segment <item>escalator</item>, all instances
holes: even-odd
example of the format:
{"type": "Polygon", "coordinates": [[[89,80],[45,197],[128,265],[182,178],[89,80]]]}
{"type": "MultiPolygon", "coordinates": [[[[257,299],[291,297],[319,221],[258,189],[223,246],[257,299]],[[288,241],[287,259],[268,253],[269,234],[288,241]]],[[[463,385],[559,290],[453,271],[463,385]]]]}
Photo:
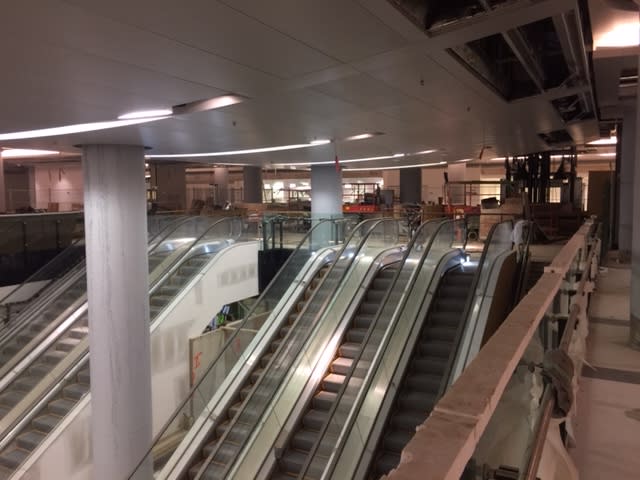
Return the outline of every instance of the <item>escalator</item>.
{"type": "MultiPolygon", "coordinates": [[[[150,463],[157,470],[163,468],[171,456],[181,446],[180,442],[184,437],[199,431],[198,421],[192,428],[190,421],[186,426],[183,418],[206,418],[202,414],[211,411],[211,402],[206,401],[211,397],[236,388],[237,383],[254,381],[260,370],[249,376],[245,371],[247,364],[255,364],[254,360],[264,348],[268,360],[269,353],[286,334],[291,325],[322,282],[337,254],[344,244],[344,237],[352,231],[355,224],[351,219],[320,220],[304,237],[279,271],[242,319],[226,326],[225,341],[212,361],[194,380],[192,391],[181,403],[159,432],[149,452],[141,462],[141,468],[150,463]],[[271,344],[265,349],[265,342],[271,344]]],[[[218,402],[212,402],[216,409],[218,402]]]]}
{"type": "MultiPolygon", "coordinates": [[[[373,238],[390,225],[394,225],[394,242],[397,242],[397,223],[387,220],[366,221],[357,229],[362,237],[352,236],[338,255],[338,259],[317,283],[317,288],[311,293],[305,305],[297,304],[295,314],[285,313],[289,320],[286,325],[279,328],[276,336],[261,344],[260,352],[255,355],[254,365],[243,373],[245,380],[227,393],[217,402],[220,407],[208,412],[208,417],[213,423],[200,433],[185,439],[185,446],[162,473],[159,478],[200,478],[205,479],[226,478],[226,470],[230,468],[249,439],[260,418],[267,412],[269,404],[281,387],[287,386],[291,374],[302,367],[294,367],[298,354],[313,355],[323,338],[322,327],[331,328],[331,324],[322,319],[341,296],[339,292],[348,278],[352,288],[357,289],[364,275],[368,273],[370,263],[377,254],[370,256],[374,249],[365,255],[364,246],[369,238],[373,238]],[[313,348],[308,344],[315,341],[313,348]]],[[[372,294],[370,305],[362,304],[362,321],[376,309],[375,303],[378,299],[372,294]]],[[[348,307],[352,294],[348,299],[344,298],[339,309],[348,307]]],[[[387,273],[380,277],[380,288],[384,284],[387,273]]],[[[352,340],[357,341],[357,329],[352,331],[352,340]]]]}
{"type": "Polygon", "coordinates": [[[395,264],[388,267],[380,269],[367,291],[356,313],[349,324],[328,371],[312,396],[294,434],[292,436],[278,463],[277,472],[273,474],[272,479],[285,479],[298,474],[315,442],[334,402],[337,395],[362,347],[366,334],[382,305],[386,293],[392,284],[399,266],[395,264]]]}
{"type": "MultiPolygon", "coordinates": [[[[452,252],[451,240],[454,222],[444,222],[437,220],[422,224],[409,244],[401,261],[379,271],[354,317],[350,320],[345,333],[338,345],[334,358],[318,383],[314,393],[301,398],[297,403],[304,405],[299,412],[291,415],[269,457],[264,468],[270,472],[267,478],[282,480],[293,478],[320,478],[331,449],[337,442],[337,433],[345,419],[338,413],[346,411],[344,400],[353,401],[365,383],[365,378],[388,327],[409,297],[409,293],[418,282],[417,290],[424,288],[440,258],[452,252]],[[427,265],[421,270],[426,260],[427,265]]],[[[311,388],[317,384],[311,381],[311,388]]]]}
{"type": "MultiPolygon", "coordinates": [[[[320,312],[321,306],[336,289],[346,270],[346,266],[339,264],[324,268],[321,275],[316,276],[310,286],[314,288],[305,292],[306,299],[297,302],[295,310],[287,315],[287,322],[279,329],[277,337],[272,340],[251,372],[247,381],[243,385],[227,410],[221,417],[222,421],[217,425],[212,435],[207,440],[201,451],[201,458],[196,460],[195,464],[189,468],[189,478],[195,478],[208,457],[217,453],[215,461],[222,468],[233,459],[239,450],[242,441],[246,439],[258,418],[258,412],[243,412],[246,403],[256,391],[260,395],[261,382],[283,343],[287,340],[288,335],[294,328],[301,315],[314,315],[320,312]]],[[[204,478],[217,478],[214,473],[207,474],[205,469],[204,478]]],[[[268,397],[264,396],[261,400],[264,404],[268,403],[268,397]]]]}
{"type": "MultiPolygon", "coordinates": [[[[0,474],[6,474],[18,468],[31,453],[78,403],[90,390],[88,339],[89,328],[87,304],[85,300],[82,306],[77,309],[56,328],[48,338],[39,345],[31,361],[6,384],[0,397],[0,405],[4,414],[0,424],[5,433],[18,423],[20,428],[11,430],[11,435],[2,439],[0,446],[0,474]],[[32,396],[37,398],[37,405],[32,396]]],[[[172,248],[163,249],[161,242],[150,256],[151,275],[161,267],[165,271],[151,288],[149,298],[151,323],[159,317],[165,308],[217,253],[236,240],[241,233],[241,221],[236,217],[220,220],[209,220],[198,228],[202,230],[198,238],[186,241],[181,237],[182,251],[177,252],[172,248]],[[175,259],[179,255],[182,260],[175,259]]]]}
{"type": "Polygon", "coordinates": [[[427,418],[443,391],[443,382],[447,376],[447,368],[451,361],[451,356],[455,349],[457,334],[465,318],[465,310],[476,268],[459,266],[447,271],[439,283],[428,315],[425,321],[412,354],[410,363],[399,388],[396,398],[370,468],[369,478],[376,479],[386,474],[399,464],[401,451],[415,433],[415,429],[427,418]]]}

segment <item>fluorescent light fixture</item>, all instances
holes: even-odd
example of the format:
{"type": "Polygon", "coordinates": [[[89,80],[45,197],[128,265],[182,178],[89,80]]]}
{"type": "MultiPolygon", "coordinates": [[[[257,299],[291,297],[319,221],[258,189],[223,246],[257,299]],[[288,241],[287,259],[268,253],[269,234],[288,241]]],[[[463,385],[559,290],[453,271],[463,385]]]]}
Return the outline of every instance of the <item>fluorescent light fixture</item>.
{"type": "Polygon", "coordinates": [[[376,136],[384,135],[384,133],[382,132],[367,132],[369,133],[365,133],[349,136],[345,138],[344,137],[344,141],[350,141],[368,139],[373,137],[376,136]]]}
{"type": "Polygon", "coordinates": [[[506,157],[495,157],[490,159],[491,162],[495,162],[502,161],[502,162],[506,160],[506,157]]]}
{"type": "Polygon", "coordinates": [[[25,158],[43,156],[56,155],[60,153],[59,151],[46,150],[28,149],[17,149],[6,149],[1,151],[1,156],[4,158],[25,158]]]}
{"type": "Polygon", "coordinates": [[[616,155],[616,153],[614,152],[610,153],[602,153],[596,155],[599,157],[615,157],[616,155]]]}
{"type": "Polygon", "coordinates": [[[55,136],[82,133],[109,129],[151,122],[168,118],[165,116],[140,119],[121,120],[87,123],[48,128],[36,130],[7,133],[0,134],[0,141],[28,139],[55,136]]]}
{"type": "Polygon", "coordinates": [[[469,162],[473,160],[473,158],[466,158],[468,159],[463,159],[455,161],[454,163],[460,163],[469,162]]]}
{"type": "Polygon", "coordinates": [[[406,156],[406,154],[402,153],[397,153],[393,155],[393,158],[397,158],[406,156]]]}
{"type": "Polygon", "coordinates": [[[444,165],[448,162],[445,161],[439,161],[441,162],[436,162],[420,164],[412,165],[397,166],[385,167],[379,167],[357,168],[344,168],[344,171],[357,171],[380,170],[393,170],[397,169],[418,168],[429,167],[433,166],[444,165]]]}
{"type": "Polygon", "coordinates": [[[224,95],[208,99],[200,100],[179,105],[173,106],[172,111],[174,115],[188,114],[206,111],[221,108],[243,102],[249,98],[239,95],[231,94],[229,95],[224,95]]]}
{"type": "Polygon", "coordinates": [[[156,117],[171,116],[173,113],[172,109],[157,109],[153,110],[137,111],[127,113],[119,116],[118,117],[119,120],[123,120],[136,119],[156,117]]]}
{"type": "Polygon", "coordinates": [[[617,138],[616,136],[612,136],[609,138],[602,138],[594,141],[588,142],[588,145],[616,145],[617,143],[617,138]]]}
{"type": "Polygon", "coordinates": [[[428,154],[436,152],[438,150],[432,149],[427,149],[429,150],[425,150],[417,152],[413,155],[417,155],[428,154]]]}
{"type": "Polygon", "coordinates": [[[621,23],[616,24],[612,29],[595,39],[595,49],[603,48],[622,47],[632,47],[640,45],[640,24],[636,21],[633,22],[621,23]]]}
{"type": "MultiPolygon", "coordinates": [[[[398,153],[391,155],[346,159],[339,159],[340,164],[358,163],[362,162],[382,160],[398,158],[432,153],[436,150],[425,150],[427,151],[417,152],[412,154],[398,153]]],[[[335,165],[335,159],[330,161],[310,162],[289,163],[275,164],[282,167],[293,166],[302,166],[325,165],[335,165]]]]}
{"type": "MultiPolygon", "coordinates": [[[[263,153],[299,149],[319,146],[328,144],[331,140],[314,140],[313,142],[302,144],[297,144],[249,149],[212,152],[194,153],[170,154],[151,154],[146,156],[146,158],[156,159],[163,158],[167,159],[188,158],[197,158],[210,157],[227,156],[247,154],[263,153]]],[[[305,164],[287,164],[290,165],[307,165],[305,164]]],[[[334,163],[332,160],[327,163],[334,163]]],[[[235,164],[227,164],[231,166],[235,164]]]]}

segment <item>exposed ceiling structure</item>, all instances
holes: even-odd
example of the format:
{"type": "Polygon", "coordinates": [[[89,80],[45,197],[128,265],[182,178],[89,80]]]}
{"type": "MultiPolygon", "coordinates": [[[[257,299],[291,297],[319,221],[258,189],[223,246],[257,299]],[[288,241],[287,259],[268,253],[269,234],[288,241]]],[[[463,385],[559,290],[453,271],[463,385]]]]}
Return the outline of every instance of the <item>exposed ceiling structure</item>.
{"type": "Polygon", "coordinates": [[[246,97],[243,102],[223,108],[172,116],[158,121],[93,132],[52,136],[38,139],[0,141],[1,147],[54,149],[73,154],[78,152],[74,145],[93,143],[144,144],[152,155],[213,152],[306,143],[329,138],[333,143],[293,150],[197,159],[202,162],[262,165],[331,161],[336,154],[342,159],[387,158],[362,162],[361,167],[436,163],[486,155],[490,157],[528,153],[591,140],[599,136],[597,99],[605,109],[596,65],[597,96],[592,83],[590,23],[587,14],[594,2],[606,10],[615,10],[603,0],[572,0],[326,0],[322,2],[307,0],[194,0],[187,5],[171,0],[13,0],[3,7],[3,27],[0,31],[0,48],[4,62],[0,93],[0,134],[114,119],[127,112],[170,107],[232,93],[246,97]],[[348,137],[368,132],[383,133],[366,139],[346,141],[348,137]]]}

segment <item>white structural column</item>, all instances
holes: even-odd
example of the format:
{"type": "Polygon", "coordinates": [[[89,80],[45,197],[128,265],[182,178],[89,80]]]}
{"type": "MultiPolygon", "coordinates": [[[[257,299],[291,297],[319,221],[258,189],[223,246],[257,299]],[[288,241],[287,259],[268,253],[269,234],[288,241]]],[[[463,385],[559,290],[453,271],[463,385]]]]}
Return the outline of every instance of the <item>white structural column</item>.
{"type": "MultiPolygon", "coordinates": [[[[631,298],[630,313],[631,317],[630,338],[630,343],[633,348],[640,349],[640,141],[635,141],[635,165],[633,177],[633,208],[632,213],[633,225],[632,240],[631,298]]],[[[635,132],[636,138],[640,133],[640,109],[636,104],[636,113],[635,132]]],[[[637,93],[638,94],[636,103],[640,102],[640,84],[639,82],[637,93]]],[[[640,56],[639,58],[639,68],[640,66],[640,56]]]]}
{"type": "Polygon", "coordinates": [[[0,213],[6,212],[7,202],[7,194],[5,181],[4,168],[4,162],[1,152],[0,155],[0,213]]]}
{"type": "MultiPolygon", "coordinates": [[[[144,153],[142,146],[90,145],[83,148],[85,226],[89,311],[90,367],[91,379],[93,480],[126,479],[150,447],[152,428],[149,311],[148,304],[148,275],[144,153]]],[[[148,473],[135,478],[151,478],[152,474],[148,473]]]]}
{"type": "Polygon", "coordinates": [[[420,203],[422,199],[422,169],[418,167],[414,168],[401,169],[399,178],[400,182],[400,199],[401,203],[420,203]]]}
{"type": "Polygon", "coordinates": [[[262,203],[263,197],[262,191],[263,185],[262,168],[258,166],[257,167],[251,166],[245,166],[243,169],[243,192],[244,202],[251,203],[262,203]]]}
{"type": "Polygon", "coordinates": [[[621,157],[619,177],[619,212],[618,243],[619,257],[621,261],[628,262],[631,256],[633,221],[634,183],[634,166],[636,155],[636,113],[635,109],[627,109],[624,114],[622,127],[621,148],[621,157]]]}
{"type": "Polygon", "coordinates": [[[311,204],[312,219],[331,218],[338,218],[342,216],[343,191],[342,186],[342,173],[333,165],[312,165],[311,170],[311,189],[312,193],[311,204]]]}

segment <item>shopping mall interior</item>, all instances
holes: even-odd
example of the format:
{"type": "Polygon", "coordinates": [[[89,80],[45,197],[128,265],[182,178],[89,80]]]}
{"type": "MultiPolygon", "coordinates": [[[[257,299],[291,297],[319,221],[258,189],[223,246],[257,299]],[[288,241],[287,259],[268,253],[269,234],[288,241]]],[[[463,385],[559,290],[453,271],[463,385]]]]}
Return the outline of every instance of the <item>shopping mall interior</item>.
{"type": "Polygon", "coordinates": [[[639,116],[640,0],[219,0],[184,2],[140,0],[12,0],[3,6],[0,135],[0,480],[300,479],[555,480],[636,479],[640,469],[640,203],[640,120],[639,116]]]}

